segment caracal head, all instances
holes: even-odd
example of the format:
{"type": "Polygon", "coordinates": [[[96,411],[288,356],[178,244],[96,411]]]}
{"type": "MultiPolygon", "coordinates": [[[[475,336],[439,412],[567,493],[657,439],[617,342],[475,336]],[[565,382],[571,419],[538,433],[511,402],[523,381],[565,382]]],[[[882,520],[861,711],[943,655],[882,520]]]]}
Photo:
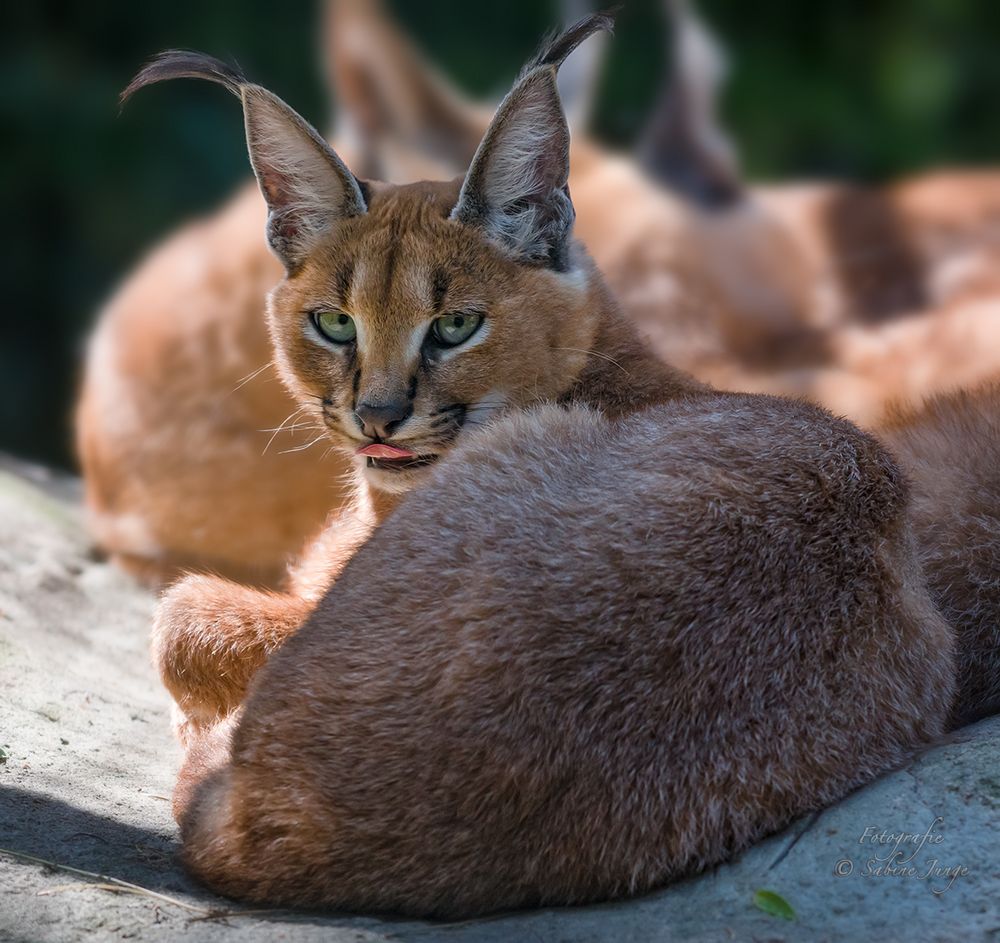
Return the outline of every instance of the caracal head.
{"type": "Polygon", "coordinates": [[[396,186],[359,180],[306,121],[278,98],[219,61],[195,53],[167,52],[141,71],[125,92],[171,77],[199,77],[222,83],[243,101],[250,158],[269,209],[267,239],[287,271],[269,301],[270,328],[280,375],[305,412],[318,421],[336,446],[354,455],[370,484],[388,493],[408,490],[457,439],[505,409],[556,398],[569,389],[584,367],[597,326],[593,266],[572,236],[574,213],[568,190],[569,134],[556,86],[557,67],[584,38],[611,25],[609,17],[595,14],[580,21],[545,47],[527,67],[497,111],[464,178],[451,182],[396,186]]]}

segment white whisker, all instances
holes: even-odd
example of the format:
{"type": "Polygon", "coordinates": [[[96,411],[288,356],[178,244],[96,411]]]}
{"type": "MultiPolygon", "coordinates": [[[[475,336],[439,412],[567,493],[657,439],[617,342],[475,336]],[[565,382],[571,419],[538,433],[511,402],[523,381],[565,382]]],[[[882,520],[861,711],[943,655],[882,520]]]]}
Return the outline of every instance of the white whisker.
{"type": "Polygon", "coordinates": [[[262,366],[241,379],[231,392],[236,392],[254,379],[270,367],[273,366],[273,361],[269,360],[262,366]]]}
{"type": "Polygon", "coordinates": [[[315,427],[315,421],[305,421],[291,424],[292,425],[286,425],[258,430],[263,433],[274,433],[282,431],[291,432],[298,429],[315,427]]]}
{"type": "Polygon", "coordinates": [[[631,376],[629,373],[620,363],[609,356],[598,352],[592,349],[584,349],[572,347],[553,347],[552,350],[557,351],[574,351],[594,356],[609,362],[616,366],[627,376],[631,376]]]}
{"type": "Polygon", "coordinates": [[[288,449],[283,450],[277,454],[285,454],[303,451],[311,447],[326,438],[328,434],[324,431],[314,439],[303,445],[288,449]]]}
{"type": "Polygon", "coordinates": [[[261,454],[266,454],[274,440],[281,430],[286,427],[286,424],[292,421],[303,412],[307,408],[304,406],[300,406],[287,417],[273,432],[270,438],[264,448],[261,454]]]}

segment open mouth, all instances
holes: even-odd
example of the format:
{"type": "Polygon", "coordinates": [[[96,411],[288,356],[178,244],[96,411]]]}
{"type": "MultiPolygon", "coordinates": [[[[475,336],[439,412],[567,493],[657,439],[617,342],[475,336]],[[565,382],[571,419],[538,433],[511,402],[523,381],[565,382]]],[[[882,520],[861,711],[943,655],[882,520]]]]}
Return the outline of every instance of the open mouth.
{"type": "Polygon", "coordinates": [[[429,465],[437,460],[438,454],[419,454],[407,449],[382,443],[376,443],[357,449],[355,454],[366,458],[366,467],[387,471],[408,471],[429,465]]]}
{"type": "Polygon", "coordinates": [[[427,466],[437,461],[438,455],[417,455],[412,458],[406,459],[382,459],[370,457],[366,458],[366,467],[389,471],[405,471],[427,466]]]}

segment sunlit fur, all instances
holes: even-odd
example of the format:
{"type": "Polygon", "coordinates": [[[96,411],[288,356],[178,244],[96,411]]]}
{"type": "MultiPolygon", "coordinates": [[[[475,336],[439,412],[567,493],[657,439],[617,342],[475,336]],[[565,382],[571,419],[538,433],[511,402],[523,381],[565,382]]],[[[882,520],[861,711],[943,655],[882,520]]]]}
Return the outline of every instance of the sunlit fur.
{"type": "MultiPolygon", "coordinates": [[[[578,215],[576,229],[632,319],[661,358],[724,388],[806,395],[862,423],[877,424],[893,400],[917,401],[925,395],[989,378],[1000,368],[1000,289],[994,236],[1000,214],[1000,175],[986,171],[929,174],[893,187],[864,189],[832,184],[746,188],[745,199],[724,211],[702,212],[650,180],[633,161],[608,154],[583,134],[575,133],[570,188],[578,215]],[[887,290],[901,285],[910,298],[916,285],[925,305],[884,313],[887,290]],[[862,219],[884,223],[858,229],[862,219]]],[[[185,568],[200,568],[271,585],[280,584],[287,562],[330,513],[352,500],[352,461],[321,439],[315,414],[305,415],[270,368],[264,297],[282,274],[263,237],[265,213],[259,193],[247,186],[223,211],[176,234],[137,269],[105,311],[88,355],[76,429],[93,534],[102,548],[147,580],[161,583],[185,568]]],[[[332,1],[323,49],[340,98],[337,151],[355,172],[393,179],[449,178],[466,167],[489,121],[490,111],[466,102],[432,70],[374,0],[332,1]]]]}
{"type": "MultiPolygon", "coordinates": [[[[319,430],[355,467],[354,486],[347,500],[289,574],[286,597],[262,597],[262,612],[282,604],[303,618],[302,598],[314,601],[364,537],[455,443],[502,413],[544,402],[587,403],[612,416],[701,391],[701,383],[656,359],[623,316],[582,247],[571,239],[572,206],[567,193],[568,136],[555,85],[555,66],[576,43],[608,22],[595,15],[553,40],[527,68],[499,109],[464,180],[407,185],[361,184],[290,107],[218,60],[191,52],[163,53],[135,77],[126,94],[163,79],[195,76],[224,84],[243,101],[251,159],[268,206],[268,237],[287,274],[270,296],[268,314],[275,369],[299,407],[292,413],[319,430]],[[483,319],[478,331],[459,345],[444,348],[432,341],[434,318],[460,311],[477,311],[483,319]],[[388,433],[365,430],[361,404],[404,402],[407,414],[388,433]],[[351,343],[336,344],[317,329],[315,313],[333,310],[353,317],[357,335],[351,343]],[[392,465],[355,453],[374,444],[408,450],[413,457],[392,465]],[[532,150],[534,173],[511,177],[511,160],[524,161],[532,150]],[[341,205],[328,197],[332,188],[352,197],[341,205]],[[550,133],[528,133],[533,123],[548,123],[550,133]]],[[[249,665],[260,663],[273,649],[275,634],[253,619],[211,620],[206,605],[186,606],[192,585],[203,598],[215,583],[209,579],[178,584],[162,611],[157,636],[165,682],[195,724],[214,719],[243,697],[249,665]],[[189,694],[194,680],[216,677],[200,699],[189,694]],[[175,610],[189,613],[178,620],[162,615],[175,610]]],[[[253,595],[239,589],[242,605],[252,605],[253,595]]],[[[219,581],[215,593],[226,596],[228,584],[219,581]]]]}
{"type": "MultiPolygon", "coordinates": [[[[296,612],[201,577],[179,584],[161,607],[156,635],[162,642],[173,623],[203,624],[221,648],[230,630],[268,632],[273,654],[251,685],[243,708],[212,728],[186,730],[188,751],[174,797],[188,868],[218,892],[268,905],[302,905],[456,918],[513,907],[578,903],[637,893],[721,862],[755,840],[889,770],[943,730],[953,685],[952,636],[928,597],[911,544],[904,477],[877,441],[815,407],[767,398],[704,393],[615,420],[579,406],[510,414],[454,450],[351,560],[304,627],[279,647],[278,637],[296,612]]],[[[199,675],[188,679],[188,695],[203,694],[199,675]]],[[[161,668],[176,653],[159,647],[161,668]]]]}
{"type": "Polygon", "coordinates": [[[298,452],[324,430],[306,420],[272,368],[272,349],[266,330],[265,299],[282,270],[264,242],[265,210],[259,194],[243,194],[213,220],[188,226],[153,253],[108,306],[89,345],[84,383],[76,417],[77,447],[83,471],[90,528],[99,545],[137,575],[156,584],[187,568],[205,568],[247,581],[277,584],[283,577],[287,562],[351,491],[342,457],[324,454],[321,444],[298,452]]]}
{"type": "MultiPolygon", "coordinates": [[[[942,732],[954,697],[953,636],[929,598],[913,549],[905,477],[879,441],[814,406],[782,399],[715,392],[658,360],[620,311],[592,264],[564,227],[566,135],[521,135],[517,110],[559,100],[530,90],[556,76],[543,55],[504,101],[463,183],[362,187],[365,209],[349,208],[324,232],[291,227],[277,244],[288,275],[271,297],[269,317],[278,370],[295,398],[346,452],[365,441],[354,418],[357,398],[411,398],[413,411],[384,440],[439,457],[399,505],[364,467],[349,515],[334,519],[294,573],[288,594],[265,593],[215,577],[191,576],[173,585],[158,606],[153,633],[154,660],[177,705],[178,734],[188,750],[174,796],[188,867],[217,891],[257,901],[462,917],[508,907],[584,902],[635,893],[708,867],[895,766],[942,732]],[[436,313],[467,308],[485,313],[480,333],[447,353],[426,345],[426,332],[436,313]],[[544,186],[527,179],[529,214],[503,171],[510,146],[533,149],[544,186]],[[316,332],[309,313],[333,308],[356,318],[357,343],[335,348],[316,332]]],[[[283,168],[269,165],[250,139],[261,184],[283,168]]],[[[283,210],[280,197],[267,193],[272,217],[283,210]]],[[[261,100],[239,88],[246,108],[261,100]]]]}
{"type": "MultiPolygon", "coordinates": [[[[348,455],[369,441],[353,417],[358,402],[409,396],[414,412],[391,436],[392,443],[426,456],[446,451],[465,426],[481,425],[494,411],[561,397],[586,365],[596,338],[599,308],[590,285],[589,262],[578,257],[576,268],[567,274],[522,265],[500,253],[474,231],[448,219],[458,195],[458,185],[420,184],[403,187],[374,187],[368,214],[341,226],[337,239],[276,290],[270,303],[270,321],[280,368],[297,399],[307,405],[348,455]],[[450,350],[437,349],[427,337],[433,319],[444,312],[477,310],[486,314],[482,328],[465,344],[450,350]],[[342,310],[354,317],[358,327],[358,344],[347,349],[323,340],[311,325],[309,311],[327,308],[342,310]]],[[[422,473],[363,471],[382,490],[405,491],[422,473]]]]}
{"type": "MultiPolygon", "coordinates": [[[[258,611],[269,611],[284,598],[299,621],[323,591],[369,532],[392,512],[401,494],[422,483],[430,469],[381,471],[350,455],[367,441],[352,414],[359,397],[414,393],[412,414],[388,440],[422,455],[441,455],[499,415],[547,401],[590,405],[610,417],[702,393],[706,387],[655,358],[623,315],[581,247],[572,247],[573,267],[566,273],[517,260],[476,228],[448,218],[458,195],[458,184],[426,184],[371,187],[368,213],[341,224],[334,235],[272,293],[268,312],[278,370],[304,412],[320,425],[358,474],[349,505],[332,519],[291,570],[288,595],[266,597],[258,611]],[[447,283],[439,309],[474,305],[487,312],[481,338],[441,354],[425,353],[412,339],[424,337],[435,309],[434,289],[447,283]],[[358,317],[358,349],[347,350],[320,339],[308,312],[331,306],[358,317]]],[[[281,635],[252,615],[254,595],[223,580],[200,576],[174,584],[160,608],[155,635],[159,666],[165,682],[194,725],[214,722],[242,700],[252,668],[263,663],[281,635]]],[[[285,624],[286,633],[298,626],[295,618],[285,624]]]]}

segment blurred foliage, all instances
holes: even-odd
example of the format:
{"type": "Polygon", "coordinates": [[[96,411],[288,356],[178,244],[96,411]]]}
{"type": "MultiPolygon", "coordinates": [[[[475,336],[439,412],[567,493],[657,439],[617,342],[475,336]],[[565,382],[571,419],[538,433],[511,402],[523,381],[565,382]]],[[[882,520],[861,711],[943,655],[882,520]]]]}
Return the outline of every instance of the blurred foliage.
{"type": "MultiPolygon", "coordinates": [[[[115,98],[140,63],[158,50],[181,45],[236,59],[249,73],[287,99],[321,127],[328,126],[328,102],[318,66],[315,2],[254,0],[176,1],[172,4],[34,0],[8,5],[0,48],[0,96],[2,208],[7,234],[3,255],[5,300],[0,348],[0,448],[57,463],[70,463],[69,416],[84,339],[101,303],[142,253],[176,225],[215,206],[247,175],[239,110],[222,92],[185,82],[135,101],[120,118],[115,98]]],[[[750,175],[758,179],[827,174],[874,181],[940,163],[988,163],[1000,157],[1000,123],[993,120],[993,105],[1000,97],[1000,4],[986,0],[702,0],[701,8],[731,53],[733,71],[724,109],[750,175]]],[[[396,0],[392,6],[422,46],[454,79],[476,95],[499,96],[542,34],[557,21],[556,3],[508,0],[470,4],[457,0],[396,0]]],[[[658,92],[666,36],[657,0],[626,0],[604,74],[597,129],[606,140],[627,148],[658,92]]]]}

